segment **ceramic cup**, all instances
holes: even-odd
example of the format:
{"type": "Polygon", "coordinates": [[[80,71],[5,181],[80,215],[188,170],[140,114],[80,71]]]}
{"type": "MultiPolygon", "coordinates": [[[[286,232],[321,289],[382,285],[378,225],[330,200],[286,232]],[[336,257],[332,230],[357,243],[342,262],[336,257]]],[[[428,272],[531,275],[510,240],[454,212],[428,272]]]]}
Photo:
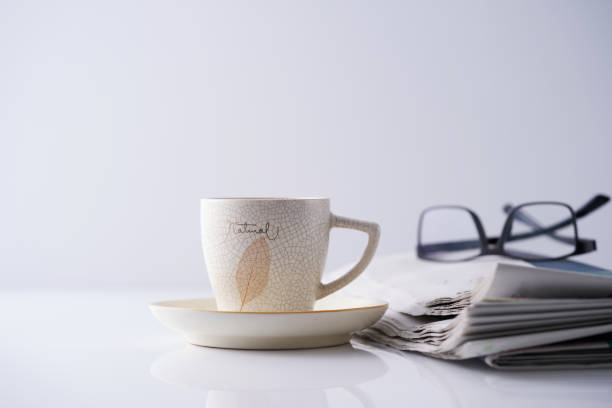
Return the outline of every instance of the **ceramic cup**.
{"type": "Polygon", "coordinates": [[[334,215],[330,211],[330,201],[326,198],[211,198],[201,200],[201,228],[204,257],[218,310],[248,312],[275,312],[312,310],[315,301],[332,293],[345,286],[362,273],[371,260],[378,245],[380,230],[378,224],[334,215]],[[327,255],[330,229],[334,227],[354,229],[367,233],[369,237],[367,246],[361,258],[352,269],[334,281],[324,284],[320,282],[327,255]]]}

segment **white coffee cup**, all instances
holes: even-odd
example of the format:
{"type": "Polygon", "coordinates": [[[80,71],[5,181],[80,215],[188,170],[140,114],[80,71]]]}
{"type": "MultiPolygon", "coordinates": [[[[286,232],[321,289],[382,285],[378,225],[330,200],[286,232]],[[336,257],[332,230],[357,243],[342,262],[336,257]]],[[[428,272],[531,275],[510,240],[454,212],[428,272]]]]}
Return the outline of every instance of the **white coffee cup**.
{"type": "Polygon", "coordinates": [[[201,224],[203,251],[210,281],[219,310],[249,312],[275,312],[312,310],[315,301],[342,288],[362,273],[371,260],[378,245],[380,230],[379,224],[334,215],[330,211],[330,202],[328,198],[210,198],[201,200],[201,224]],[[359,262],[348,272],[334,281],[324,284],[320,282],[328,250],[329,232],[332,227],[353,229],[366,232],[369,237],[367,246],[359,262]]]}

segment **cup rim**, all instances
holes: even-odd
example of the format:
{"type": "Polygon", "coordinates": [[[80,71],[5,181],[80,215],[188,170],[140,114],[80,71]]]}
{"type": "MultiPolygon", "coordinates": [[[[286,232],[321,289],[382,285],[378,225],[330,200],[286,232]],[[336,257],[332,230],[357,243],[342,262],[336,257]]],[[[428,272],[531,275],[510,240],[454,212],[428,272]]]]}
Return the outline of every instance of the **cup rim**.
{"type": "Polygon", "coordinates": [[[207,198],[201,198],[201,201],[237,201],[241,200],[246,201],[304,201],[308,200],[310,201],[321,200],[325,200],[329,201],[329,198],[325,197],[211,197],[207,198]]]}

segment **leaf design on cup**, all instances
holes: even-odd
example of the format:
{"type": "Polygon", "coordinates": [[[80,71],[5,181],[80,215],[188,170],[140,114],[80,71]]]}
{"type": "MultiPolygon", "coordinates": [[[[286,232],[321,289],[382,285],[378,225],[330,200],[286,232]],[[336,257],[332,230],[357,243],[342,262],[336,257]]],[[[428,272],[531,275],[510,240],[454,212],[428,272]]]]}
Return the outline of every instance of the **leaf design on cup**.
{"type": "Polygon", "coordinates": [[[268,284],[270,267],[270,248],[265,238],[261,237],[249,245],[244,252],[239,262],[236,274],[236,280],[241,299],[241,303],[240,312],[246,304],[261,294],[268,284]]]}

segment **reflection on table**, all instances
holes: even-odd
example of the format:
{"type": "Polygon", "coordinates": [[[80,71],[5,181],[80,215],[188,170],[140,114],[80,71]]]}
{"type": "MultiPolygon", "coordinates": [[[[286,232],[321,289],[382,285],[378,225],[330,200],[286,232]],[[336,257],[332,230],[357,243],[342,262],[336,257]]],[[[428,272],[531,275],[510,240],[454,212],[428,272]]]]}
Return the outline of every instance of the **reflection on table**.
{"type": "Polygon", "coordinates": [[[154,377],[166,382],[207,390],[207,407],[263,406],[270,407],[328,407],[325,389],[340,387],[355,397],[365,407],[373,407],[370,397],[358,385],[384,375],[387,371],[387,367],[383,360],[374,353],[347,345],[320,349],[277,351],[228,350],[207,348],[188,345],[180,349],[160,356],[151,366],[151,372],[154,377]]]}

